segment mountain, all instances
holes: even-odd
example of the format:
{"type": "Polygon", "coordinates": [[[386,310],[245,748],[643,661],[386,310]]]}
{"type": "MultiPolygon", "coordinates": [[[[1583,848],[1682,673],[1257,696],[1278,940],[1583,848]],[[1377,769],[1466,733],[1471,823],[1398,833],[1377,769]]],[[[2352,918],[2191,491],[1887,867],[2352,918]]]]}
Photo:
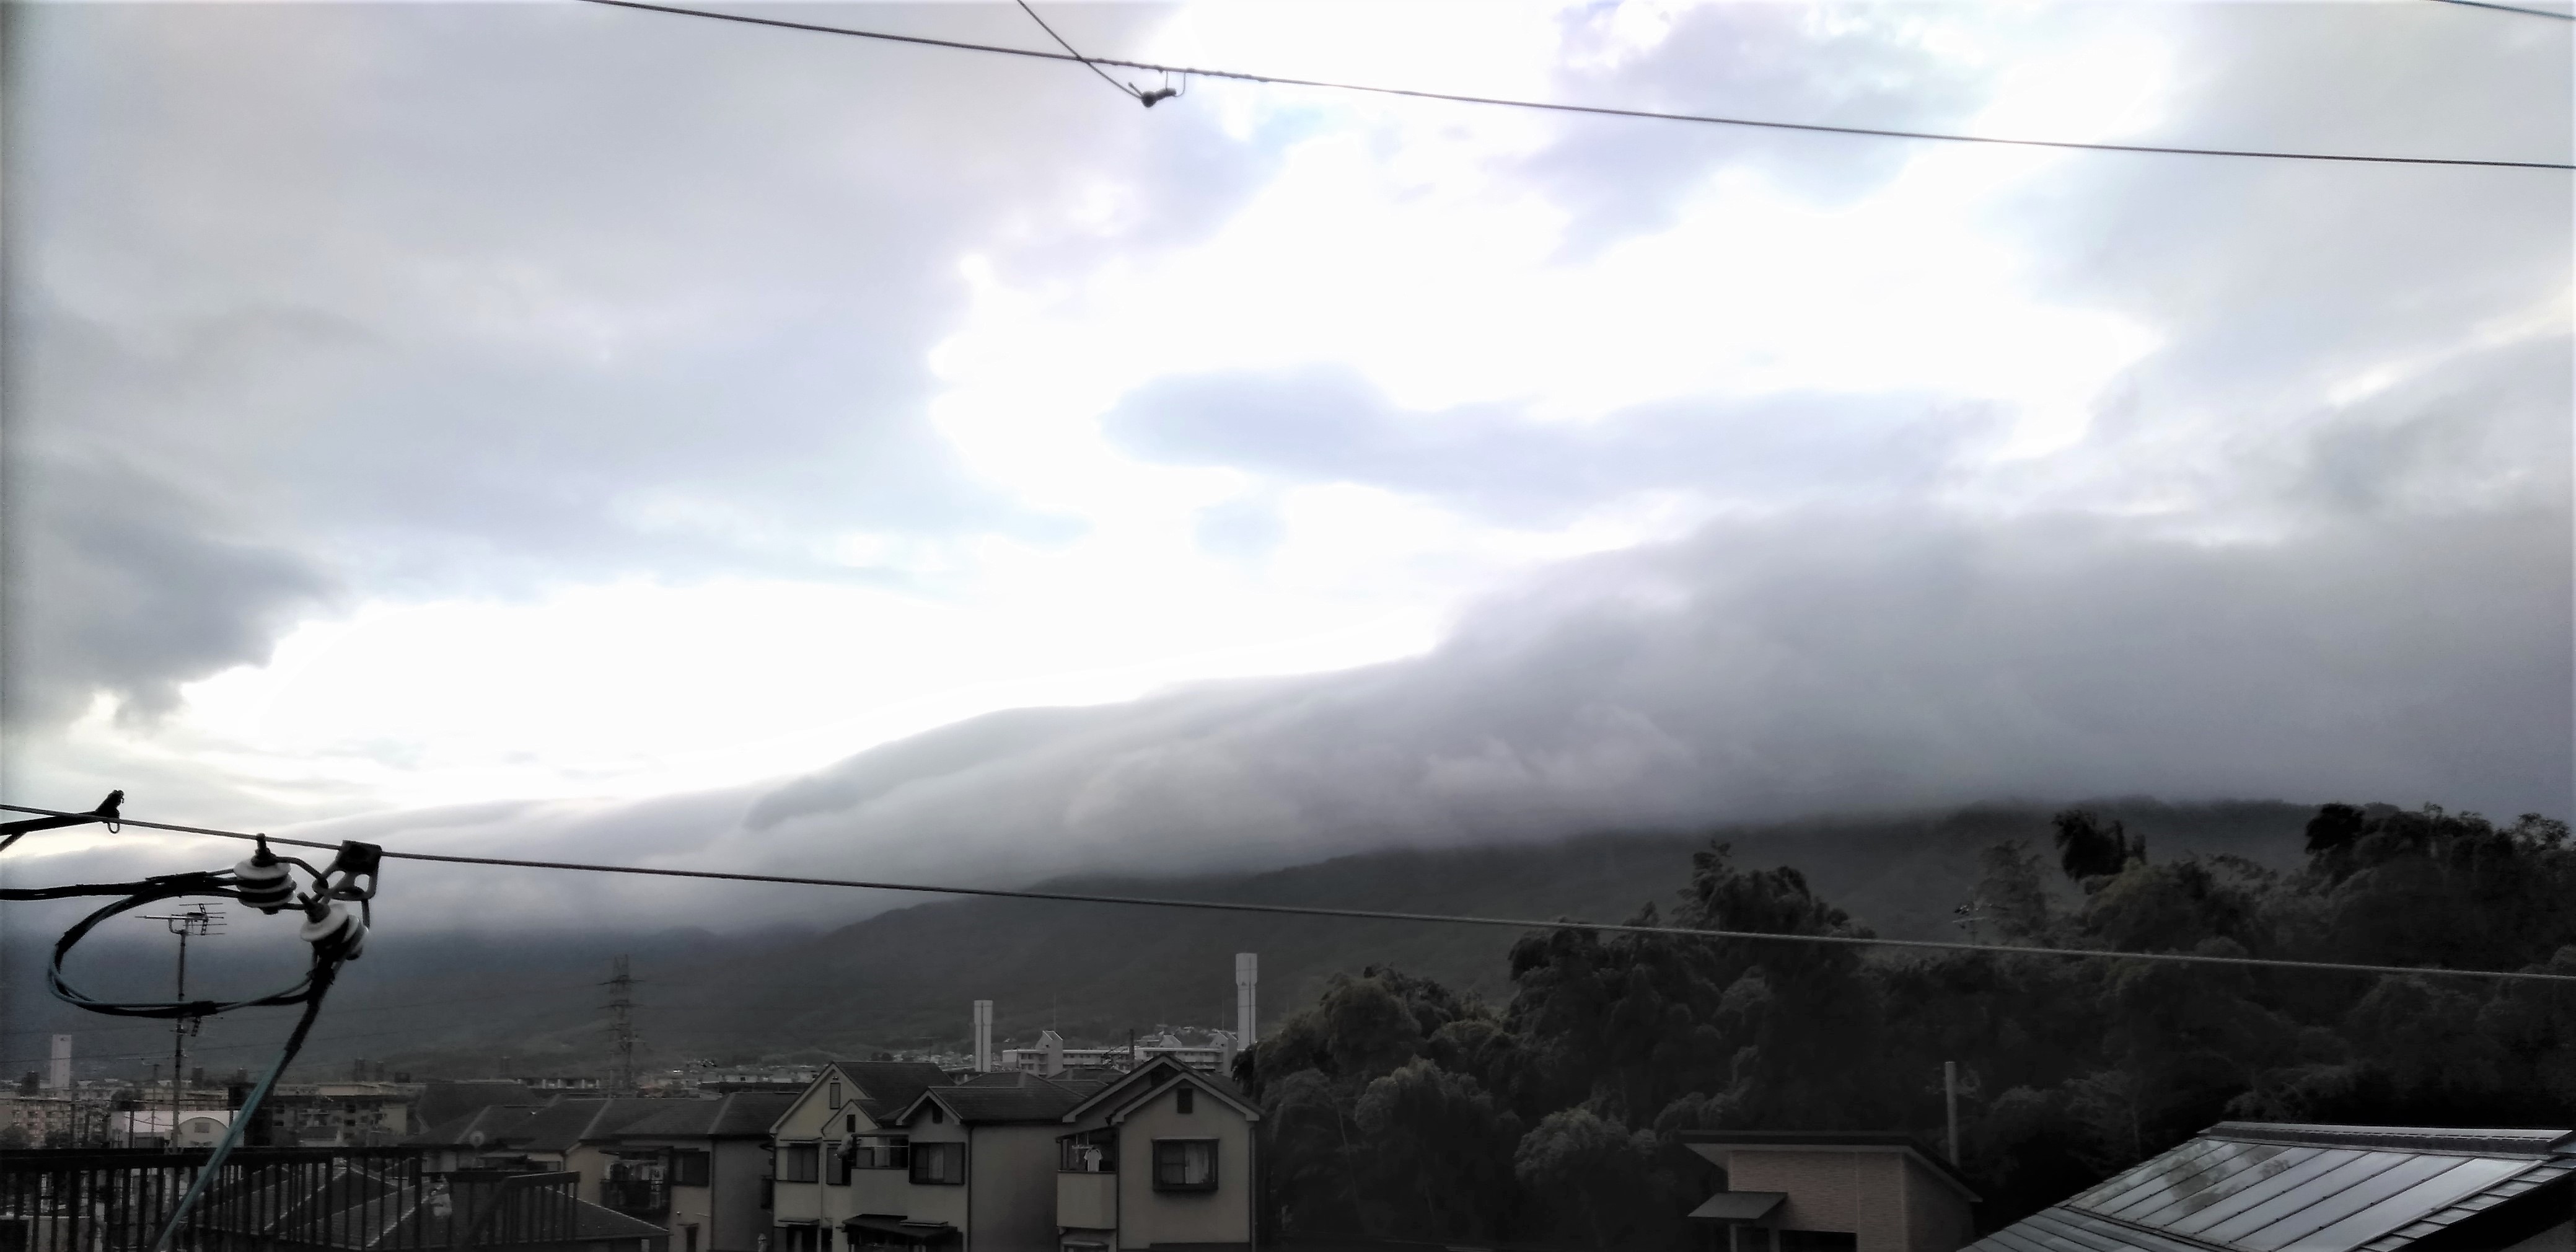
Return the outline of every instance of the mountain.
{"type": "MultiPolygon", "coordinates": [[[[672,928],[517,934],[489,931],[380,934],[335,994],[307,1053],[306,1072],[344,1072],[353,1058],[380,1058],[390,1069],[462,1077],[551,1069],[596,1072],[606,1064],[605,980],[612,955],[630,955],[650,1068],[702,1057],[732,1061],[965,1045],[972,999],[996,1000],[997,1037],[1012,1042],[1051,1025],[1075,1041],[1111,1042],[1158,1025],[1231,1025],[1233,953],[1258,952],[1265,1024],[1311,1001],[1334,973],[1387,963],[1499,1001],[1510,995],[1505,956],[1521,929],[992,899],[947,899],[881,913],[838,929],[725,935],[672,928]]],[[[1692,854],[1718,839],[1745,865],[1797,867],[1822,894],[1886,937],[1955,938],[1951,910],[1972,893],[1980,850],[2006,838],[2047,845],[2049,807],[2002,802],[1937,813],[1849,816],[1697,832],[1601,833],[1541,843],[1355,854],[1262,873],[1056,878],[1041,887],[1091,893],[1535,919],[1625,920],[1649,902],[1667,906],[1688,877],[1692,854]]],[[[2124,799],[2090,806],[2145,836],[2152,857],[2232,852],[2284,869],[2295,863],[2310,807],[2270,801],[2185,805],[2124,799]]],[[[113,1056],[132,1073],[169,1052],[166,1026],[101,1023],[21,991],[29,1026],[80,1031],[84,1057],[113,1056]]],[[[219,1018],[190,1052],[213,1073],[263,1062],[287,1020],[274,1010],[219,1018]]],[[[90,958],[104,984],[159,990],[170,968],[169,942],[130,936],[90,958]]],[[[216,940],[191,951],[192,987],[255,974],[216,940]]],[[[39,1065],[41,1034],[10,1023],[9,1072],[39,1065]]],[[[41,988],[42,945],[21,943],[10,961],[20,989],[41,988]]]]}

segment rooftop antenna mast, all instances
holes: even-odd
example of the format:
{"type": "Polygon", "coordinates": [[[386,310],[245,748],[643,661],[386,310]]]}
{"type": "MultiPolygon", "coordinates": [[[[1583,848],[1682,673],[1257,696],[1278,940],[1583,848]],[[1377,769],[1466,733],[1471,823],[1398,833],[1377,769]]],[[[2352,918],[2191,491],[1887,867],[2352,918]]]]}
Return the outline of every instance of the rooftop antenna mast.
{"type": "Polygon", "coordinates": [[[628,955],[620,955],[613,958],[611,979],[605,984],[611,990],[611,1001],[605,1006],[611,1013],[611,1029],[614,1058],[611,1085],[613,1094],[633,1095],[638,1091],[636,1060],[639,1041],[633,1018],[632,979],[628,955]]]}
{"type": "MultiPolygon", "coordinates": [[[[178,940],[175,1000],[186,1001],[186,957],[189,938],[196,936],[209,936],[222,933],[224,917],[201,904],[173,914],[161,915],[138,915],[145,920],[161,920],[178,940]]],[[[186,1038],[197,1033],[202,1021],[199,1016],[173,1018],[173,1059],[171,1071],[172,1118],[166,1142],[168,1150],[177,1151],[179,1126],[184,1115],[184,1047],[186,1038]]]]}

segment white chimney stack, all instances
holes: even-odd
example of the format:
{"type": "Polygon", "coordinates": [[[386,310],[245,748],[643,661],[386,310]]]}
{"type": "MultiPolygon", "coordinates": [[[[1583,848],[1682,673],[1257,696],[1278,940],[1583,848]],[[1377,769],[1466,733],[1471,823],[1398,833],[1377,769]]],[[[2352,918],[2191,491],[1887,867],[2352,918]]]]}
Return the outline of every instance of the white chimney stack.
{"type": "Polygon", "coordinates": [[[1256,953],[1237,953],[1235,960],[1235,977],[1237,992],[1237,1048],[1249,1048],[1257,1038],[1257,994],[1258,962],[1256,953]]]}
{"type": "Polygon", "coordinates": [[[993,1001],[987,999],[973,1001],[974,1029],[974,1068],[976,1072],[989,1072],[992,1068],[993,1001]]]}
{"type": "Polygon", "coordinates": [[[54,1034],[51,1043],[49,1085],[55,1091],[69,1094],[74,1085],[72,1073],[73,1038],[72,1034],[54,1034]]]}

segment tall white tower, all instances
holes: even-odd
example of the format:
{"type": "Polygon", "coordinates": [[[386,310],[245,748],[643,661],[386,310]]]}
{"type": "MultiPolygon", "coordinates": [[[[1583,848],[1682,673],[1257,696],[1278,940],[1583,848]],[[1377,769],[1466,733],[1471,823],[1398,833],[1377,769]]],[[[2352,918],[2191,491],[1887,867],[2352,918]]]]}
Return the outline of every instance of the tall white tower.
{"type": "Polygon", "coordinates": [[[974,1038],[974,1068],[976,1072],[990,1072],[994,1058],[992,1044],[993,1022],[993,1000],[980,999],[973,1002],[974,1038]]]}
{"type": "Polygon", "coordinates": [[[1237,993],[1237,1048],[1249,1048],[1257,1037],[1257,996],[1258,962],[1256,953],[1237,953],[1235,959],[1235,978],[1237,993]]]}
{"type": "Polygon", "coordinates": [[[72,1034],[54,1034],[51,1041],[49,1087],[58,1092],[69,1094],[74,1084],[72,1073],[73,1038],[72,1034]]]}

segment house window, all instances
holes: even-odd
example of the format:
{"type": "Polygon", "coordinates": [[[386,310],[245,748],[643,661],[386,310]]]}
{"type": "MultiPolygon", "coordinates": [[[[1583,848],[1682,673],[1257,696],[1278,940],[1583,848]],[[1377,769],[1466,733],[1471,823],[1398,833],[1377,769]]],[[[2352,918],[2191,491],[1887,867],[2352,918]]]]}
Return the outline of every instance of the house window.
{"type": "Polygon", "coordinates": [[[682,1230],[684,1238],[684,1252],[699,1252],[699,1227],[693,1224],[683,1226],[682,1230]]]}
{"type": "Polygon", "coordinates": [[[911,1144],[910,1155],[910,1181],[917,1184],[962,1185],[966,1182],[966,1144],[961,1143],[911,1144]]]}
{"type": "Polygon", "coordinates": [[[782,1145],[779,1156],[778,1181],[814,1183],[818,1176],[818,1145],[812,1144],[782,1145]]]}
{"type": "Polygon", "coordinates": [[[856,1113],[845,1115],[845,1133],[852,1135],[857,1134],[857,1118],[856,1113]]]}
{"type": "Polygon", "coordinates": [[[707,1151],[678,1151],[673,1154],[671,1162],[671,1181],[676,1185],[703,1187],[709,1185],[710,1155],[707,1151]]]}
{"type": "Polygon", "coordinates": [[[906,1137],[900,1136],[875,1135],[857,1137],[852,1144],[852,1168],[870,1170],[907,1169],[909,1156],[906,1137]]]}
{"type": "Polygon", "coordinates": [[[1777,1231],[1779,1252],[1854,1252],[1856,1245],[1856,1234],[1849,1232],[1790,1230],[1777,1231]]]}
{"type": "Polygon", "coordinates": [[[1195,1089],[1184,1084],[1176,1090],[1176,1112],[1182,1115],[1194,1114],[1195,1096],[1195,1089]]]}
{"type": "Polygon", "coordinates": [[[827,1108],[837,1110],[843,1105],[842,1085],[838,1082],[828,1083],[827,1096],[827,1108]]]}
{"type": "Polygon", "coordinates": [[[1153,1145],[1154,1170],[1153,1186],[1156,1191],[1214,1191],[1217,1186],[1218,1141],[1202,1139],[1154,1140],[1153,1145]]]}

